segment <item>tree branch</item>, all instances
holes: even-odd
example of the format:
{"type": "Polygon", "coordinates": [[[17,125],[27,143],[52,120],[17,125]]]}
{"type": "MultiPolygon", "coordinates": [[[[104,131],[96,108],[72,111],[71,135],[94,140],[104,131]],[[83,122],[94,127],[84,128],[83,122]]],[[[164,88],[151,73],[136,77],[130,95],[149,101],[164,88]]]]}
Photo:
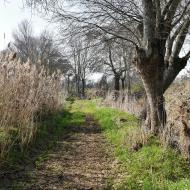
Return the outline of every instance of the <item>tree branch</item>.
{"type": "Polygon", "coordinates": [[[171,56],[171,62],[173,62],[173,60],[176,56],[177,58],[179,54],[184,43],[186,36],[187,35],[190,24],[190,18],[187,18],[180,30],[178,34],[176,40],[175,38],[175,43],[173,47],[173,50],[171,56]]]}
{"type": "MultiPolygon", "coordinates": [[[[144,42],[147,46],[148,45],[153,42],[153,39],[155,35],[155,22],[156,24],[155,19],[154,8],[152,0],[142,0],[143,6],[144,13],[143,11],[144,18],[143,22],[144,32],[143,31],[144,42]]],[[[148,48],[149,50],[149,47],[148,48]]]]}
{"type": "Polygon", "coordinates": [[[163,91],[164,93],[175,79],[181,70],[184,69],[187,64],[187,60],[183,58],[177,58],[173,61],[175,62],[166,69],[165,70],[164,74],[163,87],[163,91]]]}

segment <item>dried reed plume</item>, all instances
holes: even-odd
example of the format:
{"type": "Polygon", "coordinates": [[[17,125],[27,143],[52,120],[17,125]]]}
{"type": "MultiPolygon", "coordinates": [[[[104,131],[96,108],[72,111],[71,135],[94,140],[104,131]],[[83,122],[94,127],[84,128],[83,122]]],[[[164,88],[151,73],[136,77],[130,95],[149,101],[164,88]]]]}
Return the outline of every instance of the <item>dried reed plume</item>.
{"type": "Polygon", "coordinates": [[[34,138],[35,134],[37,130],[37,122],[34,121],[39,121],[41,115],[49,113],[56,111],[59,107],[61,102],[61,87],[60,78],[59,74],[48,75],[46,71],[43,66],[37,67],[29,61],[22,63],[16,58],[13,59],[13,55],[9,54],[5,54],[0,56],[0,158],[4,158],[9,152],[11,148],[16,142],[19,146],[22,151],[31,143],[34,138]]]}

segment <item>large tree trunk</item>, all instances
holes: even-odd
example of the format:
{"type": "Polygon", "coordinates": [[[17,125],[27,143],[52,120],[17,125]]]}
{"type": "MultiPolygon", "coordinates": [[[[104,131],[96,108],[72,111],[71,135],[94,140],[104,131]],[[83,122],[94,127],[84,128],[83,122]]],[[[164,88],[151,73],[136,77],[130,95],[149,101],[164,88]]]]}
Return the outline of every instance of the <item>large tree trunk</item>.
{"type": "Polygon", "coordinates": [[[144,49],[141,49],[137,48],[137,60],[136,65],[139,71],[145,88],[147,99],[147,112],[146,125],[148,129],[150,129],[153,134],[158,134],[161,127],[164,127],[166,120],[166,114],[164,104],[164,99],[163,95],[164,91],[163,87],[164,77],[164,58],[161,53],[161,49],[159,48],[159,44],[152,44],[151,50],[152,51],[147,53],[144,49]]]}
{"type": "Polygon", "coordinates": [[[173,18],[176,12],[177,8],[181,1],[169,1],[162,12],[161,7],[160,1],[142,0],[143,14],[143,32],[141,32],[143,39],[142,48],[137,47],[136,63],[136,67],[139,71],[141,77],[145,88],[147,99],[147,114],[146,123],[149,127],[153,133],[157,135],[158,133],[164,126],[166,122],[166,114],[164,104],[164,97],[163,95],[165,91],[170,85],[176,77],[179,72],[184,68],[190,55],[190,51],[183,58],[179,58],[179,54],[183,46],[185,39],[187,35],[190,24],[190,19],[185,19],[184,23],[172,34],[172,26],[173,18]],[[166,11],[170,7],[168,14],[162,13],[166,11]],[[170,40],[170,33],[172,37],[170,40]]]}
{"type": "MultiPolygon", "coordinates": [[[[145,124],[147,128],[157,134],[158,132],[162,130],[166,122],[167,117],[165,107],[165,102],[163,94],[165,92],[175,79],[179,72],[186,66],[187,60],[185,59],[181,59],[177,58],[173,64],[168,67],[161,68],[163,67],[157,63],[157,70],[152,69],[150,74],[150,72],[145,73],[143,70],[148,71],[148,69],[146,68],[141,68],[142,72],[140,73],[143,80],[144,85],[147,97],[146,104],[146,105],[143,109],[140,116],[142,119],[146,119],[145,124]]],[[[151,64],[148,62],[149,68],[151,64]]]]}
{"type": "Polygon", "coordinates": [[[150,80],[143,80],[144,86],[145,84],[145,89],[147,97],[147,110],[146,125],[151,131],[154,134],[158,134],[159,132],[159,130],[163,129],[164,126],[166,122],[166,113],[165,109],[164,102],[163,92],[158,89],[157,90],[158,83],[157,85],[155,80],[155,82],[150,80]]]}

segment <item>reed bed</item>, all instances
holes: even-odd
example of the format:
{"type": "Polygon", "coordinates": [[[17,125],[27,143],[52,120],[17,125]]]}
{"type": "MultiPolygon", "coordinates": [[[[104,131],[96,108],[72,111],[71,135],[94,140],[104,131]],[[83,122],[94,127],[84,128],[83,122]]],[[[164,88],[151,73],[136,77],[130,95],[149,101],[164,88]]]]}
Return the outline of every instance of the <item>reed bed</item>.
{"type": "Polygon", "coordinates": [[[128,92],[122,91],[117,94],[117,97],[115,97],[115,92],[113,91],[109,91],[111,92],[108,92],[105,98],[104,103],[105,105],[113,108],[117,108],[118,109],[129,113],[138,116],[140,115],[143,107],[145,103],[145,101],[143,97],[141,98],[139,98],[135,96],[128,96],[127,93],[128,92]]]}
{"type": "Polygon", "coordinates": [[[56,73],[50,75],[44,67],[39,62],[38,67],[34,64],[29,61],[23,63],[17,58],[14,59],[12,54],[5,54],[0,56],[0,157],[1,159],[7,156],[12,147],[16,145],[23,151],[27,148],[34,139],[37,130],[39,125],[38,124],[43,116],[54,112],[59,109],[63,99],[62,94],[62,88],[60,80],[60,74],[56,73]]]}

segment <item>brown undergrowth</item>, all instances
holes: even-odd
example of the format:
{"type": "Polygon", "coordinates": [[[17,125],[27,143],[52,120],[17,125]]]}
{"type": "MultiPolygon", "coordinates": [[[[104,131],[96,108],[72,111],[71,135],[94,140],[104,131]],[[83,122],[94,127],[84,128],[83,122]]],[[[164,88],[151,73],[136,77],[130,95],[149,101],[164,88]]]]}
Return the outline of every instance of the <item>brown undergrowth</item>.
{"type": "Polygon", "coordinates": [[[190,158],[190,81],[186,80],[188,81],[182,81],[174,83],[168,90],[165,95],[166,97],[166,105],[168,116],[168,120],[167,125],[164,131],[163,138],[163,143],[164,141],[166,146],[167,145],[171,146],[181,152],[185,157],[190,158]]]}
{"type": "Polygon", "coordinates": [[[60,108],[61,100],[61,87],[59,74],[55,74],[49,75],[45,69],[41,66],[40,61],[38,67],[34,64],[29,61],[25,63],[21,63],[21,61],[16,58],[11,54],[0,55],[0,160],[2,161],[8,156],[11,149],[17,147],[23,152],[27,149],[31,142],[34,140],[37,129],[39,125],[38,124],[41,120],[43,116],[50,114],[54,112],[60,108]]]}

